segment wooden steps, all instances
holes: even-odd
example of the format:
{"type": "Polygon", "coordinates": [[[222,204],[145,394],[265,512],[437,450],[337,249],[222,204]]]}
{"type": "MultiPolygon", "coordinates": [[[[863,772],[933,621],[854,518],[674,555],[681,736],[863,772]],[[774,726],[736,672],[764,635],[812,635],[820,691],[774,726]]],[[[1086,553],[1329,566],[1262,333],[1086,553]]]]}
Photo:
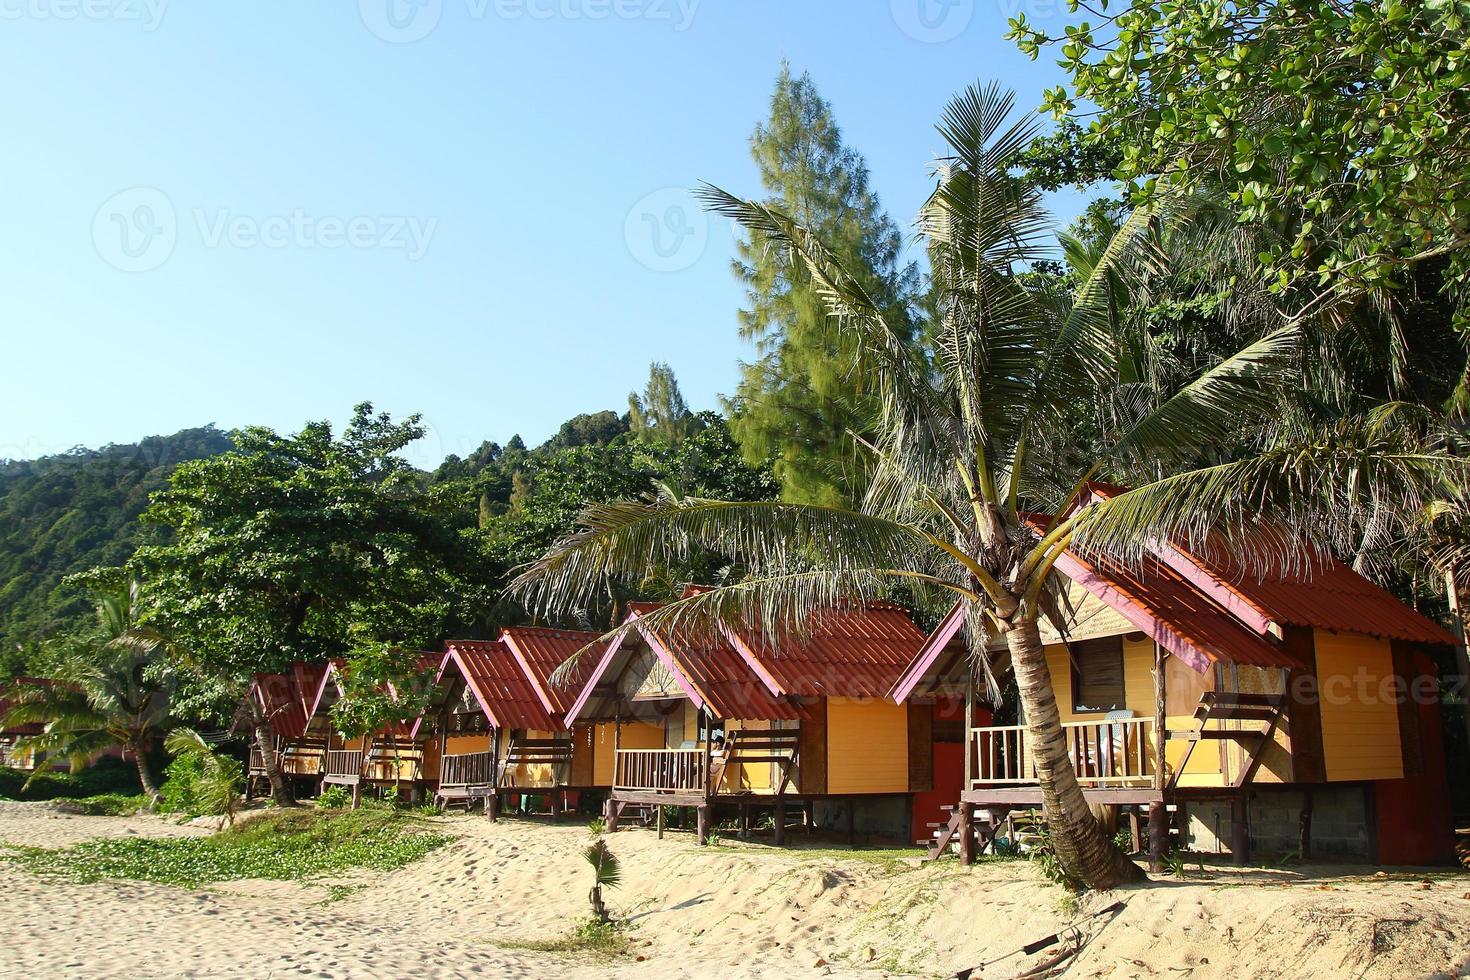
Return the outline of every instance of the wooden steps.
{"type": "Polygon", "coordinates": [[[1242,745],[1247,754],[1232,788],[1241,789],[1252,780],[1262,760],[1266,746],[1271,743],[1284,718],[1287,701],[1286,694],[1251,694],[1209,691],[1203,694],[1194,714],[1198,727],[1193,732],[1171,732],[1168,737],[1182,739],[1188,743],[1174,771],[1169,788],[1174,789],[1183,774],[1195,747],[1202,741],[1233,741],[1242,745]],[[1210,727],[1213,722],[1246,721],[1263,723],[1261,728],[1232,728],[1210,727]]]}

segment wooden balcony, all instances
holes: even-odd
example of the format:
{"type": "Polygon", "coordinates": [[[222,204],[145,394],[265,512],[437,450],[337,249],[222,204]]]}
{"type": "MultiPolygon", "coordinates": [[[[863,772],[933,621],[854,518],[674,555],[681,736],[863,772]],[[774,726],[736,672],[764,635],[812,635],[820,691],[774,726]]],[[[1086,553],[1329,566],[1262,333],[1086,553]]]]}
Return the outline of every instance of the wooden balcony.
{"type": "Polygon", "coordinates": [[[362,780],[364,753],[358,750],[328,750],[325,755],[325,766],[323,774],[324,782],[354,784],[362,780]]]}
{"type": "Polygon", "coordinates": [[[627,790],[678,795],[708,795],[708,777],[704,748],[688,749],[617,749],[613,790],[627,790]]]}
{"type": "Polygon", "coordinates": [[[490,751],[443,756],[440,761],[440,774],[439,785],[442,790],[454,788],[481,787],[490,788],[496,781],[496,772],[494,758],[490,751]]]}
{"type": "MultiPolygon", "coordinates": [[[[1063,723],[1070,756],[1079,781],[1085,787],[1148,787],[1153,785],[1155,772],[1154,721],[1151,717],[1063,723]]],[[[999,726],[971,729],[971,769],[967,783],[969,788],[1039,785],[1029,749],[1025,726],[999,726]]]]}

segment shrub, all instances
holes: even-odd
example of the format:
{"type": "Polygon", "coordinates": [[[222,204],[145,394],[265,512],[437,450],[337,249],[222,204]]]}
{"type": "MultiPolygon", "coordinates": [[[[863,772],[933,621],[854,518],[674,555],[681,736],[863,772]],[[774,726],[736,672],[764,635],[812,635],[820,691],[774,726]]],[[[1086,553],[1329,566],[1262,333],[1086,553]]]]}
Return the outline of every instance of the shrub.
{"type": "Polygon", "coordinates": [[[147,807],[147,799],[140,794],[132,795],[109,793],[75,799],[58,798],[54,801],[58,808],[66,812],[92,816],[130,816],[147,807]]]}
{"type": "Polygon", "coordinates": [[[339,810],[348,808],[351,803],[351,792],[343,785],[333,785],[323,789],[316,801],[317,808],[324,810],[339,810]]]}
{"type": "Polygon", "coordinates": [[[0,767],[0,797],[23,801],[36,801],[62,798],[79,799],[97,795],[137,793],[139,787],[136,769],[132,764],[115,758],[103,758],[93,765],[78,772],[46,771],[34,774],[30,772],[0,767]],[[32,780],[27,788],[27,780],[32,780]]]}

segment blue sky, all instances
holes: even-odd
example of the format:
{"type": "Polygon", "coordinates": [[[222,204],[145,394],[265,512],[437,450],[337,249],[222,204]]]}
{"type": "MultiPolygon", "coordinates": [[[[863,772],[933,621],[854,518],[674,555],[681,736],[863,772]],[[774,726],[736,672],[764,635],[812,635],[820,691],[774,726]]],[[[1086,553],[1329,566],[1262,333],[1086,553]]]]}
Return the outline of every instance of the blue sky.
{"type": "MultiPolygon", "coordinates": [[[[535,444],[573,413],[624,407],[653,359],[671,362],[693,407],[714,408],[750,352],[735,332],[741,292],[729,273],[732,229],[694,209],[685,190],[704,179],[748,195],[760,193],[746,140],[765,110],[781,58],[813,75],[852,144],[865,154],[884,205],[905,228],[927,189],[927,165],[940,146],[932,125],[947,96],[974,79],[1002,79],[1029,108],[1060,75],[1047,58],[1033,64],[1002,39],[1007,18],[1021,8],[1034,23],[1064,8],[1044,0],[341,0],[0,0],[0,57],[10,96],[0,103],[0,172],[4,382],[0,387],[0,457],[23,458],[214,422],[225,429],[254,422],[292,431],[308,418],[342,419],[362,399],[397,414],[422,411],[432,433],[412,454],[421,465],[518,432],[535,444]]],[[[1076,194],[1056,200],[1062,219],[1079,209],[1076,194]]]]}

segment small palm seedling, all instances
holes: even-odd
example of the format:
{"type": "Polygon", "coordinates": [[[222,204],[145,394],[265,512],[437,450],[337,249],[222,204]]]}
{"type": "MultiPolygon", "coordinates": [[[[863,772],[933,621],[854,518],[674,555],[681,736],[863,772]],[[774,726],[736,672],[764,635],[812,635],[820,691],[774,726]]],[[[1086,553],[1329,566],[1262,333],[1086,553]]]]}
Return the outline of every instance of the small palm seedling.
{"type": "Polygon", "coordinates": [[[602,888],[615,888],[620,883],[621,877],[620,863],[610,850],[604,840],[598,839],[584,851],[584,857],[594,870],[594,883],[589,896],[595,917],[600,922],[605,923],[610,920],[602,896],[602,888]]]}

